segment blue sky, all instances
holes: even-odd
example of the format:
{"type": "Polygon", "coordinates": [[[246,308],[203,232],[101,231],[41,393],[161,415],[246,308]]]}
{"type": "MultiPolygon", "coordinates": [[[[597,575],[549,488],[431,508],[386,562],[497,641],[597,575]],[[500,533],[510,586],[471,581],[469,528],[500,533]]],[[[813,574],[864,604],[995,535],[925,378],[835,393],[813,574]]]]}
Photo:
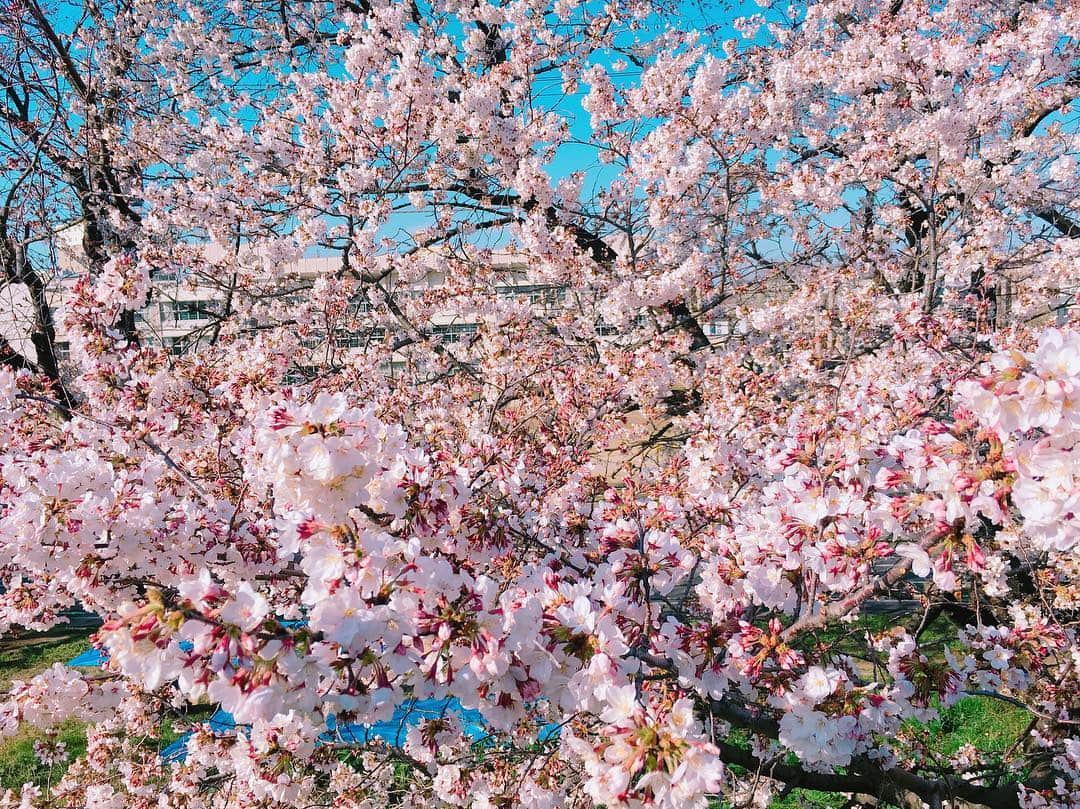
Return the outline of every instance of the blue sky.
{"type": "MultiPolygon", "coordinates": [[[[666,25],[680,30],[708,32],[719,42],[727,38],[739,38],[732,22],[739,17],[762,12],[752,0],[737,0],[733,3],[710,0],[680,0],[676,13],[662,22],[659,17],[653,19],[657,30],[666,25]]],[[[557,149],[556,157],[546,168],[556,180],[575,171],[585,171],[587,178],[583,186],[585,196],[598,185],[604,185],[616,171],[614,167],[600,165],[594,149],[586,145],[571,142],[562,145],[557,149]]],[[[587,142],[591,134],[587,115],[581,108],[581,101],[589,88],[584,84],[572,96],[562,96],[561,77],[556,71],[537,80],[537,93],[541,96],[559,100],[559,110],[570,122],[573,139],[587,142]]],[[[81,4],[74,2],[61,2],[55,8],[54,22],[61,33],[70,33],[81,12],[81,4]]],[[[426,222],[426,218],[413,215],[394,217],[393,226],[388,231],[413,228],[426,222]]],[[[618,87],[635,84],[640,71],[631,65],[612,77],[618,87]]],[[[0,188],[4,181],[0,177],[0,188]]]]}

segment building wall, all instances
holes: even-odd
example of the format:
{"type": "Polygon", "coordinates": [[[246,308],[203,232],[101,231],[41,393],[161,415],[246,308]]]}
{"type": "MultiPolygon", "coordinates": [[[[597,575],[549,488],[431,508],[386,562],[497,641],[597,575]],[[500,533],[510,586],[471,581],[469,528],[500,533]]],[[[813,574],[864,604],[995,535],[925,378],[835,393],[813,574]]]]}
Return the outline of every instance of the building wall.
{"type": "MultiPolygon", "coordinates": [[[[155,278],[149,303],[136,314],[136,326],[145,345],[162,345],[178,356],[198,349],[200,340],[208,338],[217,314],[223,311],[226,295],[221,289],[198,285],[173,277],[155,278]]],[[[540,314],[553,314],[573,301],[568,289],[529,278],[525,264],[512,251],[493,254],[492,264],[505,272],[506,281],[495,288],[498,295],[523,299],[540,314]]],[[[57,237],[56,270],[50,284],[50,302],[56,322],[57,357],[66,360],[71,342],[62,322],[62,307],[76,280],[87,272],[81,249],[81,228],[69,228],[57,237]]],[[[0,291],[0,333],[15,349],[32,360],[36,358],[28,337],[32,325],[28,295],[22,285],[9,285],[0,291]]],[[[365,322],[364,302],[359,301],[355,328],[329,336],[317,333],[307,337],[307,348],[316,349],[332,338],[335,350],[360,350],[372,342],[380,342],[391,336],[385,325],[365,322]]],[[[436,314],[426,326],[447,346],[467,341],[479,328],[474,320],[449,312],[436,314]]],[[[333,256],[305,258],[287,265],[284,275],[292,275],[305,282],[340,270],[340,258],[333,256]]],[[[709,313],[714,317],[702,326],[714,341],[728,340],[733,334],[731,322],[718,313],[709,313]]],[[[441,287],[446,279],[434,269],[410,288],[418,293],[441,287]]],[[[209,261],[222,258],[226,251],[218,244],[199,245],[199,251],[209,261]]],[[[597,335],[604,336],[615,331],[598,322],[597,335]]]]}

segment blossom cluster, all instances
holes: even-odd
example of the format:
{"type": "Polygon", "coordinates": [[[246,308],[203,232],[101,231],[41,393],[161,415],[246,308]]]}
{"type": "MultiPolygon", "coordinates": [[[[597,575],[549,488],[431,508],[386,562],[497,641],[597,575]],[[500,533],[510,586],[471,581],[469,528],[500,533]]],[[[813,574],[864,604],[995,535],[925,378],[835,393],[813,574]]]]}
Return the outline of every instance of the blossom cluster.
{"type": "Polygon", "coordinates": [[[1009,496],[1024,519],[1024,533],[1042,550],[1067,554],[1080,544],[1080,467],[1074,454],[1080,450],[1080,332],[1050,328],[1040,334],[1037,347],[1032,352],[1005,351],[995,354],[985,366],[983,379],[959,386],[958,393],[986,429],[991,431],[1015,475],[1009,496]]]}
{"type": "Polygon", "coordinates": [[[637,697],[632,685],[606,687],[603,697],[605,706],[599,717],[604,724],[596,746],[567,731],[562,743],[583,762],[587,779],[584,788],[597,804],[615,807],[645,805],[664,807],[707,807],[708,795],[718,790],[723,777],[723,768],[716,756],[716,749],[708,741],[688,699],[682,699],[667,707],[637,697]]]}
{"type": "Polygon", "coordinates": [[[88,724],[86,755],[68,757],[47,735],[37,748],[51,781],[0,797],[0,809],[456,806],[470,809],[765,805],[774,793],[806,785],[906,806],[952,798],[990,807],[1076,805],[1080,576],[1080,333],[1077,329],[1077,138],[1067,123],[1080,51],[1080,1],[824,0],[790,8],[765,0],[718,41],[667,17],[674,6],[649,0],[273,4],[136,1],[50,37],[41,14],[0,14],[0,39],[22,43],[4,59],[69,55],[11,74],[11,121],[0,144],[15,182],[0,221],[0,249],[15,316],[0,342],[0,634],[50,629],[81,607],[103,619],[91,641],[105,660],[91,678],[57,666],[13,684],[0,701],[0,736],[77,719],[88,724]],[[1008,745],[941,750],[923,729],[964,700],[1007,704],[1025,721],[1008,745]],[[52,240],[72,254],[55,302],[36,245],[52,240]],[[165,331],[152,308],[172,299],[220,303],[165,331]],[[388,732],[409,706],[429,701],[449,708],[388,732]]]}

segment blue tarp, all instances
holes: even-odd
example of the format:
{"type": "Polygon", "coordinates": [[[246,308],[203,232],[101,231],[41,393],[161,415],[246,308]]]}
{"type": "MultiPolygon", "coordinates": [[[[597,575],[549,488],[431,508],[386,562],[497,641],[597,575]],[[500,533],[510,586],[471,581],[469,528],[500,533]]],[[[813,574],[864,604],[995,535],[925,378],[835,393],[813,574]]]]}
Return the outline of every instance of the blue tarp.
{"type": "Polygon", "coordinates": [[[478,710],[464,709],[456,698],[443,699],[409,700],[396,707],[391,719],[369,725],[351,724],[337,727],[333,716],[328,719],[328,731],[321,736],[319,740],[329,743],[362,744],[377,739],[396,747],[402,746],[410,729],[422,721],[440,718],[448,714],[456,714],[461,720],[465,734],[475,740],[487,735],[485,721],[478,710]]]}
{"type": "MultiPolygon", "coordinates": [[[[488,735],[485,720],[478,710],[464,709],[456,698],[422,700],[410,699],[398,706],[390,719],[369,725],[359,724],[338,725],[332,716],[327,721],[327,731],[320,735],[319,744],[355,744],[359,746],[378,739],[395,747],[402,747],[410,729],[422,721],[439,718],[452,713],[460,718],[464,733],[475,741],[488,735]]],[[[235,733],[237,726],[232,715],[219,707],[208,720],[211,730],[217,733],[235,733]]],[[[67,666],[101,667],[107,659],[107,652],[92,648],[71,659],[67,666]]],[[[185,755],[189,733],[182,736],[162,750],[161,755],[166,762],[181,761],[185,755]]],[[[560,725],[550,724],[539,730],[538,739],[546,742],[559,734],[560,725]]],[[[303,622],[291,621],[282,623],[292,627],[303,622]]],[[[180,643],[182,648],[191,649],[190,641],[180,643]]]]}
{"type": "MultiPolygon", "coordinates": [[[[236,732],[236,724],[231,714],[218,708],[207,722],[213,732],[224,734],[236,732]]],[[[186,747],[188,740],[192,734],[190,732],[184,734],[165,748],[160,753],[162,759],[167,762],[182,761],[186,754],[186,747]]]]}
{"type": "Polygon", "coordinates": [[[91,648],[81,653],[67,663],[68,666],[75,667],[102,667],[107,658],[106,653],[102,650],[91,648]]]}
{"type": "MultiPolygon", "coordinates": [[[[402,746],[410,729],[422,721],[439,718],[449,713],[459,715],[464,731],[473,740],[487,736],[485,721],[478,710],[464,709],[456,698],[442,699],[408,700],[397,707],[390,719],[370,725],[356,724],[338,726],[333,716],[326,721],[328,730],[319,736],[319,742],[324,744],[337,743],[361,745],[374,740],[380,740],[396,747],[402,746]]],[[[107,660],[107,653],[102,650],[89,649],[68,662],[68,666],[99,667],[107,660]]],[[[231,714],[218,708],[207,722],[216,733],[231,733],[236,731],[237,726],[231,714]]],[[[179,738],[160,752],[165,761],[182,760],[190,733],[179,738]]],[[[550,728],[545,728],[541,735],[542,740],[550,737],[550,728]]]]}
{"type": "MultiPolygon", "coordinates": [[[[338,726],[333,716],[327,720],[328,730],[319,736],[318,744],[342,744],[359,746],[377,739],[400,749],[404,744],[409,730],[423,721],[440,718],[448,714],[457,714],[461,720],[465,734],[474,740],[480,739],[487,735],[483,718],[479,711],[462,708],[456,697],[443,699],[409,700],[397,707],[391,719],[370,725],[352,724],[338,726]]],[[[208,721],[211,731],[222,734],[236,732],[237,726],[231,714],[218,708],[208,721]]],[[[166,762],[183,760],[190,732],[178,739],[160,752],[166,762]]]]}

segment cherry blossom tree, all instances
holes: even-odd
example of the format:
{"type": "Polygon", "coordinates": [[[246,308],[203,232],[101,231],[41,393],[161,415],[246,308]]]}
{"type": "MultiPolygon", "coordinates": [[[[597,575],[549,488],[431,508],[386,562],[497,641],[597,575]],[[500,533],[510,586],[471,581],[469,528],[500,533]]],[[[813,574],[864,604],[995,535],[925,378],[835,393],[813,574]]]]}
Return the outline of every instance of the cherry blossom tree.
{"type": "MultiPolygon", "coordinates": [[[[1080,91],[1080,5],[1074,0],[830,0],[715,14],[716,27],[687,31],[686,10],[633,0],[236,2],[115,0],[72,6],[10,0],[0,16],[4,169],[0,262],[31,349],[6,345],[0,375],[0,627],[46,630],[77,603],[105,620],[93,641],[109,658],[97,674],[57,666],[12,688],[0,704],[0,734],[77,718],[88,723],[87,749],[56,782],[2,797],[0,807],[760,807],[796,788],[844,794],[854,806],[1063,807],[1080,805],[1078,578],[1080,574],[1080,269],[1080,180],[1074,99],[1080,91]],[[934,749],[924,729],[952,704],[971,696],[1022,711],[1029,724],[1004,752],[934,749]],[[135,317],[169,283],[216,290],[221,302],[195,351],[178,356],[144,338],[135,317]],[[480,740],[452,713],[414,725],[402,744],[347,739],[334,728],[385,721],[406,700],[452,698],[485,721],[480,740]],[[56,233],[79,227],[82,273],[55,311],[47,295],[56,233]],[[179,761],[159,756],[164,719],[195,728],[179,761]],[[198,720],[200,705],[222,706],[242,728],[224,733],[198,720]],[[476,326],[466,340],[444,341],[432,322],[450,316],[476,326]],[[71,373],[61,373],[54,344],[60,325],[71,337],[71,373]],[[315,279],[294,269],[313,254],[334,257],[315,279]],[[512,294],[521,272],[552,306],[512,294]],[[343,351],[333,334],[382,334],[343,351]]],[[[68,752],[41,744],[50,765],[68,752]]]]}

